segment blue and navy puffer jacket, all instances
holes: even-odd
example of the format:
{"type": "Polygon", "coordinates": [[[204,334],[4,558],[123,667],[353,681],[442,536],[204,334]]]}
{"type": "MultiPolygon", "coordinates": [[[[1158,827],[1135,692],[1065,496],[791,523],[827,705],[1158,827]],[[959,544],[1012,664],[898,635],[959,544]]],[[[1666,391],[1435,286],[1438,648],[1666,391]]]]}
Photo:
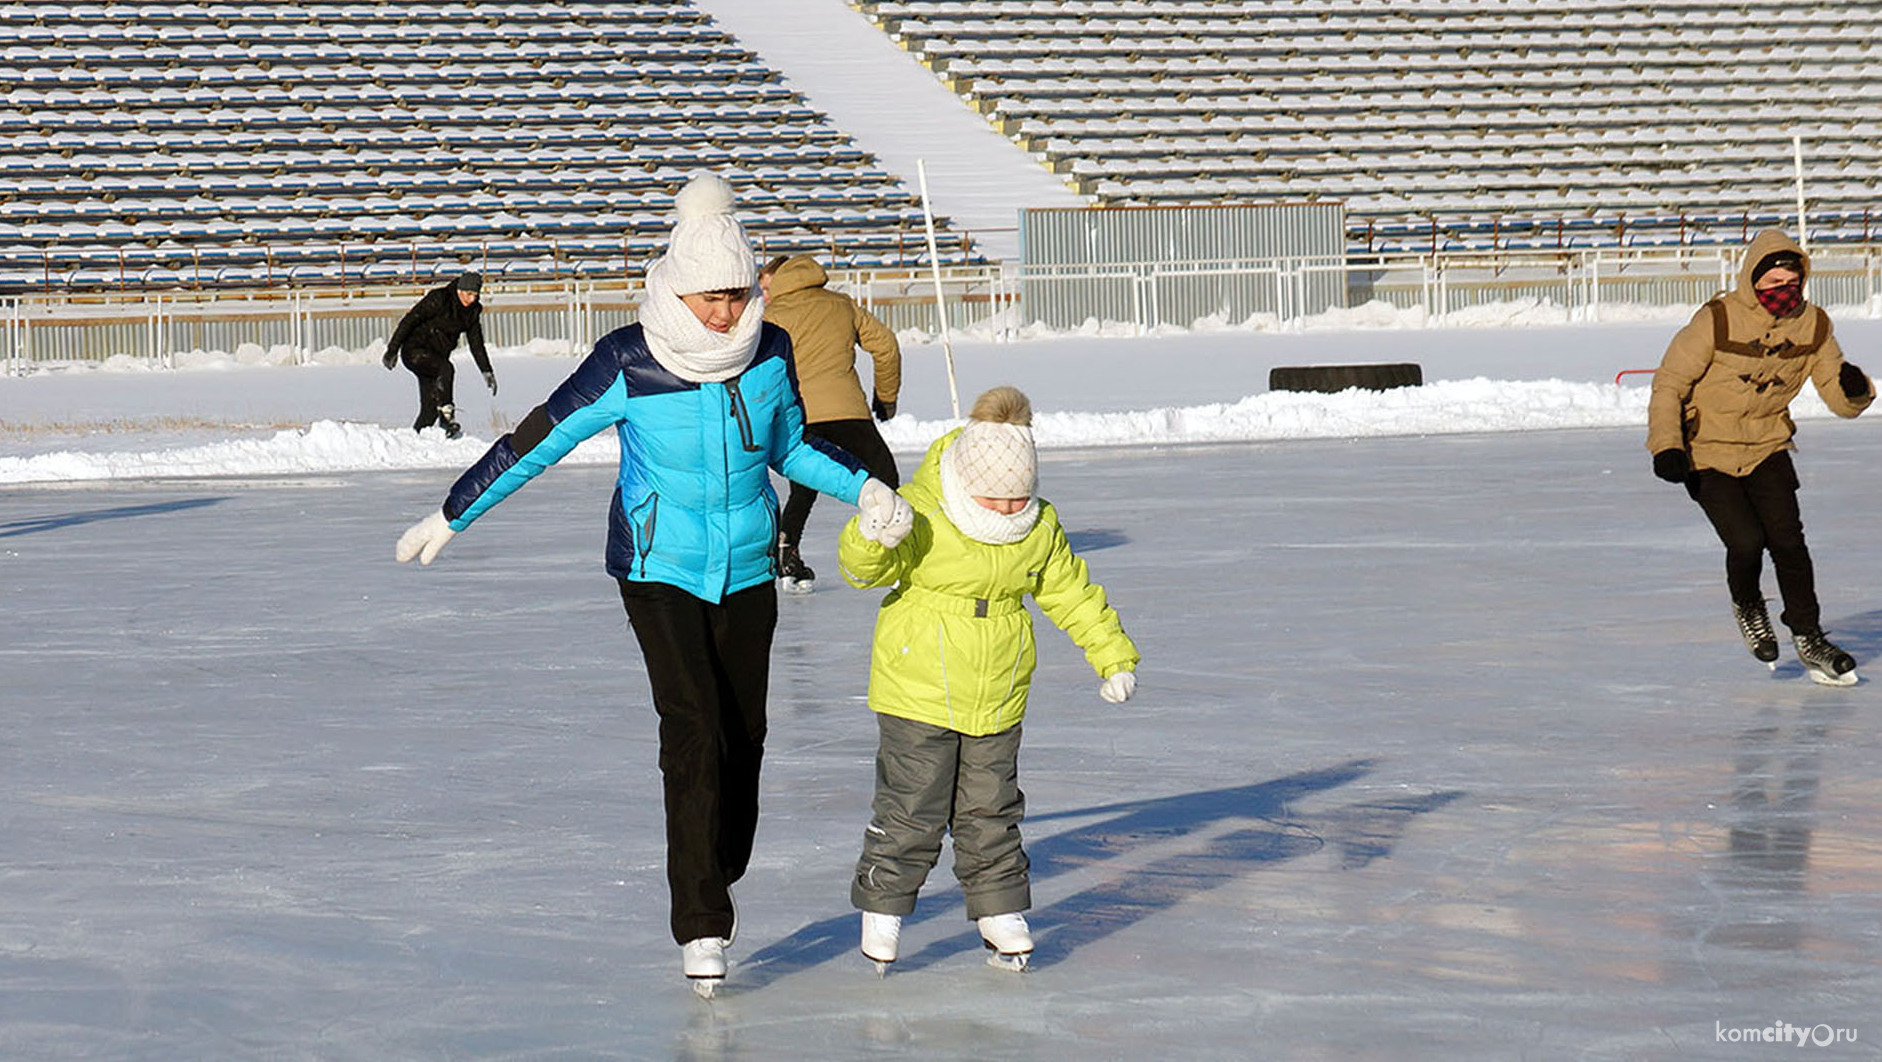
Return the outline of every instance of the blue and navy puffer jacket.
{"type": "Polygon", "coordinates": [[[660,366],[648,349],[639,323],[610,332],[569,378],[455,482],[442,508],[453,530],[459,531],[592,435],[612,425],[619,432],[620,464],[609,529],[606,569],[617,578],[674,585],[709,603],[774,578],[778,504],[768,470],[853,504],[868,475],[856,459],[828,442],[803,437],[804,416],[786,331],[765,323],[753,361],[741,374],[722,383],[693,383],[660,366]]]}

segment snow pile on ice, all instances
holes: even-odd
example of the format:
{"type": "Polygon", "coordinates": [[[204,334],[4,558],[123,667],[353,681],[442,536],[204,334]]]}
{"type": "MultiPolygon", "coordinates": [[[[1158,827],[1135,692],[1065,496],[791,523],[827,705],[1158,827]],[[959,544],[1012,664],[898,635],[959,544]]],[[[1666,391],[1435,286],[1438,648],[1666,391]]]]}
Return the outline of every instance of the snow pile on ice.
{"type": "MultiPolygon", "coordinates": [[[[1268,392],[1229,403],[1116,412],[1040,411],[1035,425],[1039,445],[1051,449],[1469,433],[1645,425],[1647,388],[1566,381],[1499,381],[1477,378],[1381,392],[1352,390],[1335,394],[1268,392]]],[[[445,439],[440,432],[321,420],[303,429],[280,431],[268,437],[141,452],[80,453],[68,451],[0,459],[0,483],[248,475],[281,475],[398,469],[459,469],[477,459],[491,443],[487,438],[445,439]]],[[[882,426],[892,449],[917,453],[961,421],[900,417],[882,426]]],[[[613,433],[602,432],[565,458],[566,462],[604,464],[618,459],[613,433]]],[[[1816,395],[1806,391],[1793,408],[1797,417],[1831,416],[1816,395]]]]}

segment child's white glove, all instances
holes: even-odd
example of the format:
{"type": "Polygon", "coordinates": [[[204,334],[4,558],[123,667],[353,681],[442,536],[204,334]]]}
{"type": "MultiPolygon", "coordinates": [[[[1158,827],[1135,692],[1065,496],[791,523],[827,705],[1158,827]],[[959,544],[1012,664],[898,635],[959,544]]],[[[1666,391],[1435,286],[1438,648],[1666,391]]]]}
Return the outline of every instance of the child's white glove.
{"type": "Polygon", "coordinates": [[[1120,704],[1128,700],[1134,693],[1136,682],[1134,672],[1128,670],[1118,672],[1103,680],[1100,690],[1100,695],[1107,703],[1120,704]]]}
{"type": "Polygon", "coordinates": [[[900,543],[912,529],[914,512],[905,499],[881,481],[872,477],[867,480],[859,492],[858,501],[859,514],[858,531],[864,538],[891,549],[900,543]]]}
{"type": "Polygon", "coordinates": [[[422,565],[429,565],[456,532],[451,529],[443,511],[439,510],[408,528],[398,540],[395,551],[396,561],[405,563],[417,557],[422,565]]]}

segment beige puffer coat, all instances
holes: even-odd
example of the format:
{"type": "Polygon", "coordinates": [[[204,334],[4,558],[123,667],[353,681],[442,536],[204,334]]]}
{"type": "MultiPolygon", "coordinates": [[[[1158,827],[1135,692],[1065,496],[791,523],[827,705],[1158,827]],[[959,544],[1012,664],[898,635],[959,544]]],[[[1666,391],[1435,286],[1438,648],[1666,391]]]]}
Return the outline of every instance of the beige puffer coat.
{"type": "Polygon", "coordinates": [[[855,368],[857,345],[862,346],[874,359],[874,395],[888,404],[898,399],[901,377],[901,358],[898,341],[889,328],[847,296],[826,290],[827,274],[813,258],[802,256],[790,258],[771,276],[764,319],[783,327],[791,336],[796,371],[808,423],[870,418],[871,410],[855,368]]]}
{"type": "Polygon", "coordinates": [[[1650,399],[1647,447],[1651,453],[1687,448],[1693,469],[1713,469],[1736,476],[1746,475],[1773,453],[1791,448],[1795,426],[1787,410],[1808,378],[1828,407],[1840,417],[1857,417],[1876,397],[1873,383],[1865,395],[1850,400],[1838,382],[1843,359],[1827,313],[1809,302],[1791,316],[1777,319],[1756,300],[1751,273],[1757,263],[1775,251],[1790,250],[1800,254],[1807,279],[1810,257],[1782,231],[1768,229],[1754,238],[1747,249],[1735,288],[1710,300],[1674,337],[1654,376],[1650,399]]]}

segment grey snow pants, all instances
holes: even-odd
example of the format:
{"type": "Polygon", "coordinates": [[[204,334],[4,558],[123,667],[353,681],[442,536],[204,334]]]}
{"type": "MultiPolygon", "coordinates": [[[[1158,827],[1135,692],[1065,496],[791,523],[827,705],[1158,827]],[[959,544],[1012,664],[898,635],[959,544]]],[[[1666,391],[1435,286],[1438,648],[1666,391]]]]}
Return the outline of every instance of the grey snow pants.
{"type": "Polygon", "coordinates": [[[963,889],[968,919],[1021,911],[1030,908],[1029,861],[1022,846],[1019,824],[1024,814],[1024,796],[1017,783],[1017,761],[1022,729],[1017,725],[997,734],[978,737],[878,712],[879,744],[872,815],[850,892],[853,905],[863,911],[906,916],[914,911],[919,890],[938,859],[944,832],[952,832],[955,873],[963,889]]]}

